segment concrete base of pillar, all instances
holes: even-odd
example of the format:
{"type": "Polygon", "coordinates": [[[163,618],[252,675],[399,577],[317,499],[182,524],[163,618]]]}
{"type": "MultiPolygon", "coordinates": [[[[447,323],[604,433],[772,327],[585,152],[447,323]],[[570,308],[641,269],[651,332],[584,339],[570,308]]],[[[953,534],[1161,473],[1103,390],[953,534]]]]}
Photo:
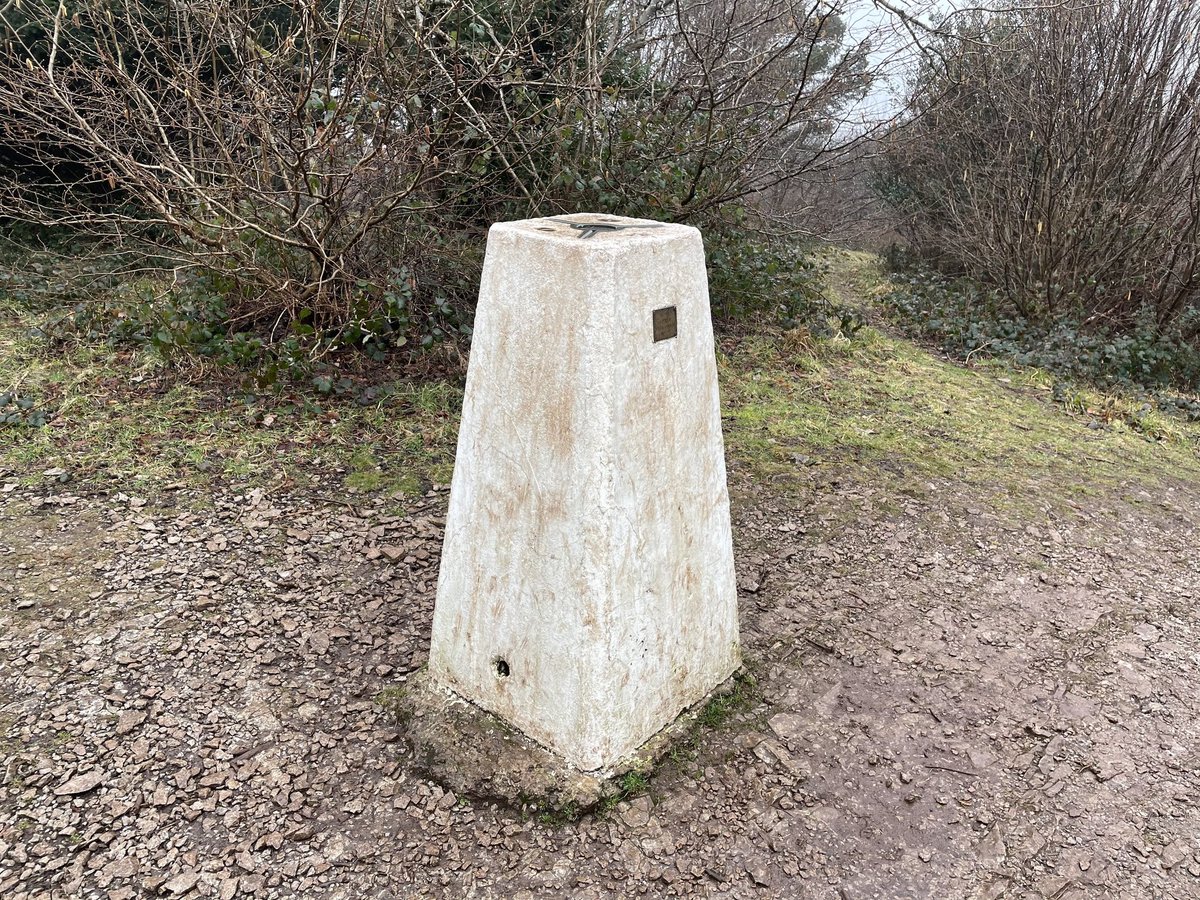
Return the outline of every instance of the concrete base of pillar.
{"type": "Polygon", "coordinates": [[[739,671],[636,750],[602,773],[582,773],[560,756],[524,735],[495,716],[437,683],[426,670],[410,677],[392,710],[403,728],[410,756],[410,768],[418,775],[429,777],[460,796],[501,803],[533,813],[582,813],[621,794],[621,779],[630,772],[649,774],[671,749],[695,732],[698,718],[713,698],[733,692],[742,675],[739,671]]]}

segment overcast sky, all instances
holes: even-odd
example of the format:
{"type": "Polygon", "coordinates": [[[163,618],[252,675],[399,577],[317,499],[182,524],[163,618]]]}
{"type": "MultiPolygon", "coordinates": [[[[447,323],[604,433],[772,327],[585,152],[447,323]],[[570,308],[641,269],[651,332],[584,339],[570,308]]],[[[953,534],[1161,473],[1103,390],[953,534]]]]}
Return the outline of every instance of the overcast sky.
{"type": "MultiPolygon", "coordinates": [[[[855,42],[870,38],[873,48],[870,59],[872,67],[883,73],[862,103],[859,112],[865,122],[893,115],[899,108],[904,75],[913,65],[916,53],[910,34],[904,27],[900,17],[868,0],[848,0],[844,17],[848,30],[849,39],[855,42]]],[[[889,5],[905,11],[922,22],[932,25],[954,7],[948,0],[888,0],[889,5]]]]}

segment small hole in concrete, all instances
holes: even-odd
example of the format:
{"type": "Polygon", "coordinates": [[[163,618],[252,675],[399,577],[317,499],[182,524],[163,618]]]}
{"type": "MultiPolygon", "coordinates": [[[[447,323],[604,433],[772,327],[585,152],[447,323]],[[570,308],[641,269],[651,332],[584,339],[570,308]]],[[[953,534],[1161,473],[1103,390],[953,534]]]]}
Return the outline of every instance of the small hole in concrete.
{"type": "Polygon", "coordinates": [[[510,675],[510,667],[506,659],[500,658],[496,658],[494,661],[494,667],[498,677],[505,678],[510,675]]]}
{"type": "Polygon", "coordinates": [[[536,229],[545,232],[552,232],[556,230],[553,226],[538,226],[536,229]]]}

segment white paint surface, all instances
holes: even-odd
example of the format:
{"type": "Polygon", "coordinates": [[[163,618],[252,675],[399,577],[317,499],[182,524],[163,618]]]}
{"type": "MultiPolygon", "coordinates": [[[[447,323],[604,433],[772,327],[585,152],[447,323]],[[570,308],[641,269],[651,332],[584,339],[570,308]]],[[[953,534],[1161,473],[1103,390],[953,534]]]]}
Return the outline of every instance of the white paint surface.
{"type": "Polygon", "coordinates": [[[497,224],[489,230],[434,615],[430,668],[437,681],[504,719],[584,771],[604,770],[621,760],[732,674],[739,664],[736,593],[716,369],[701,233],[691,227],[581,214],[497,224]],[[678,337],[654,343],[652,311],[677,306],[678,337]],[[568,221],[653,225],[581,238],[568,221]],[[507,678],[497,672],[499,659],[509,666],[507,678]]]}

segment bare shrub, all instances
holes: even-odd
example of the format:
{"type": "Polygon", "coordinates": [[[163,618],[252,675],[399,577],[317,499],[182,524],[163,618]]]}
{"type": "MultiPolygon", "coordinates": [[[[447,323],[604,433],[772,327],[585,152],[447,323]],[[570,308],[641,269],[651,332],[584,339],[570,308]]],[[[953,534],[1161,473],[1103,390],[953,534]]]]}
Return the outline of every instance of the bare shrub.
{"type": "Polygon", "coordinates": [[[144,251],[140,259],[184,279],[201,272],[231,320],[318,331],[357,322],[358,334],[384,314],[403,332],[411,316],[453,323],[473,295],[481,229],[493,220],[587,208],[707,224],[753,213],[754,199],[767,189],[821,171],[859,139],[838,130],[838,116],[869,84],[864,41],[847,41],[835,7],[796,0],[695,0],[665,4],[651,0],[557,0],[482,2],[467,0],[222,0],[86,2],[71,6],[50,0],[0,5],[0,145],[8,149],[8,176],[0,185],[0,217],[48,225],[68,225],[144,251]]]}
{"type": "Polygon", "coordinates": [[[1028,320],[1077,315],[1102,328],[1177,325],[1195,337],[1200,280],[1200,170],[1200,5],[1162,0],[1069,3],[958,16],[956,34],[940,36],[911,82],[909,121],[891,133],[880,179],[886,197],[901,214],[904,233],[918,253],[945,269],[996,284],[1028,320]]]}

